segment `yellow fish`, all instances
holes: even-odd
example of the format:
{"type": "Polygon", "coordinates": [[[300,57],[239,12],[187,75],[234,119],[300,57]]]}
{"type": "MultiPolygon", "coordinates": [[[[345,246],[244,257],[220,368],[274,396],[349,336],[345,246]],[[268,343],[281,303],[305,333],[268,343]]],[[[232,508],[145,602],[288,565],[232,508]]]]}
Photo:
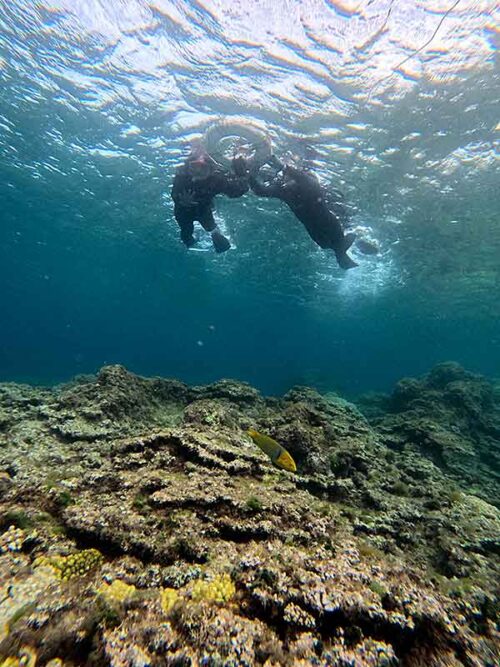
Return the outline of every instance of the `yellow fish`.
{"type": "Polygon", "coordinates": [[[289,452],[277,442],[269,436],[260,433],[253,429],[249,429],[247,432],[257,446],[269,456],[273,464],[278,467],[291,472],[296,472],[297,470],[296,464],[289,452]]]}

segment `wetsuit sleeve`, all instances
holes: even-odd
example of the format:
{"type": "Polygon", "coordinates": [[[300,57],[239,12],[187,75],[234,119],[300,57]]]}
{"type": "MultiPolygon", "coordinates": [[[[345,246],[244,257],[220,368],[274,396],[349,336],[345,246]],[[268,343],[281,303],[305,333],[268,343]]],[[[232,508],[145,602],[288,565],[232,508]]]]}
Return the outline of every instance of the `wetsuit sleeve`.
{"type": "Polygon", "coordinates": [[[228,174],[218,174],[212,178],[214,179],[211,187],[213,187],[214,194],[224,194],[232,198],[238,198],[245,194],[249,190],[248,178],[245,176],[239,176],[228,174]]]}
{"type": "Polygon", "coordinates": [[[179,171],[175,175],[171,192],[171,196],[176,204],[182,192],[186,190],[187,182],[187,178],[185,174],[179,171]]]}
{"type": "Polygon", "coordinates": [[[266,163],[278,171],[279,171],[283,170],[285,165],[279,160],[275,154],[272,154],[268,159],[266,163]]]}
{"type": "Polygon", "coordinates": [[[263,183],[255,178],[256,177],[250,176],[250,186],[252,190],[257,196],[268,197],[275,197],[280,198],[283,190],[281,182],[263,183]]]}

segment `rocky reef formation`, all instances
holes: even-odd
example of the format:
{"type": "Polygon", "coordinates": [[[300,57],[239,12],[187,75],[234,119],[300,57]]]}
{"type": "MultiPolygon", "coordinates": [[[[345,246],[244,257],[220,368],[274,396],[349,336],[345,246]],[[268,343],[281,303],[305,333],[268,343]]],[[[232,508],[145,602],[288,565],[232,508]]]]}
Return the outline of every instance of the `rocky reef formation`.
{"type": "Polygon", "coordinates": [[[445,474],[456,480],[462,489],[479,496],[492,503],[500,505],[500,386],[489,383],[482,377],[466,371],[455,363],[449,362],[438,365],[427,375],[420,379],[403,379],[397,385],[392,395],[384,401],[385,413],[372,421],[385,444],[392,449],[417,452],[434,462],[445,474]]]}
{"type": "Polygon", "coordinates": [[[231,666],[323,665],[494,666],[499,660],[497,585],[500,578],[500,513],[497,508],[499,427],[497,388],[452,364],[438,366],[425,379],[400,381],[392,396],[362,401],[360,409],[337,396],[299,387],[280,398],[265,399],[249,385],[226,380],[203,387],[190,387],[173,380],[140,378],[117,366],[103,368],[96,377],[80,377],[70,384],[48,390],[9,383],[0,387],[0,664],[14,665],[186,665],[231,666]],[[245,432],[250,426],[278,440],[297,461],[297,475],[276,469],[245,432]]]}

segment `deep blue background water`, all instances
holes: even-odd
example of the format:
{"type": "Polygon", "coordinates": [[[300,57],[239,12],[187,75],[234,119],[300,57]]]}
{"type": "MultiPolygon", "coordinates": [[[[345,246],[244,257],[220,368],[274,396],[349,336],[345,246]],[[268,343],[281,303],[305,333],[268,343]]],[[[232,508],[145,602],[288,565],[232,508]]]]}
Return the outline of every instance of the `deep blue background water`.
{"type": "MultiPolygon", "coordinates": [[[[190,383],[205,383],[226,376],[248,381],[266,393],[281,393],[296,382],[352,394],[372,390],[388,390],[401,376],[425,373],[435,363],[453,358],[468,368],[489,375],[500,375],[499,320],[467,312],[446,312],[441,302],[424,308],[409,286],[390,290],[372,298],[362,297],[350,305],[337,297],[312,310],[307,294],[298,300],[295,293],[279,294],[273,273],[260,276],[259,285],[250,284],[243,270],[228,274],[216,271],[227,259],[212,254],[187,252],[178,242],[175,227],[167,209],[146,239],[139,232],[106,237],[91,233],[90,229],[65,226],[63,218],[50,218],[50,203],[44,203],[44,216],[35,208],[30,212],[18,202],[13,216],[4,213],[0,233],[0,272],[2,321],[0,344],[0,379],[54,384],[76,374],[94,372],[104,364],[119,363],[140,374],[178,377],[190,383]]],[[[249,262],[259,264],[258,247],[249,262]]],[[[231,253],[237,268],[239,248],[231,253]]],[[[307,273],[297,280],[310,280],[307,273]]],[[[338,272],[332,261],[332,274],[338,272]]]]}

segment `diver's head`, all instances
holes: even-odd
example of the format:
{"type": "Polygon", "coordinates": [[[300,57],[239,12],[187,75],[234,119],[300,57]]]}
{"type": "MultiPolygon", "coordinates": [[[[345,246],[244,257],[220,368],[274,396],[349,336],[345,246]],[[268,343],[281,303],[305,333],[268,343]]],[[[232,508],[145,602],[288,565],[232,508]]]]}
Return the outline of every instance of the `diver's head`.
{"type": "Polygon", "coordinates": [[[208,178],[212,173],[214,168],[213,163],[209,156],[205,154],[199,154],[189,160],[187,164],[188,171],[193,180],[198,181],[208,178]]]}

